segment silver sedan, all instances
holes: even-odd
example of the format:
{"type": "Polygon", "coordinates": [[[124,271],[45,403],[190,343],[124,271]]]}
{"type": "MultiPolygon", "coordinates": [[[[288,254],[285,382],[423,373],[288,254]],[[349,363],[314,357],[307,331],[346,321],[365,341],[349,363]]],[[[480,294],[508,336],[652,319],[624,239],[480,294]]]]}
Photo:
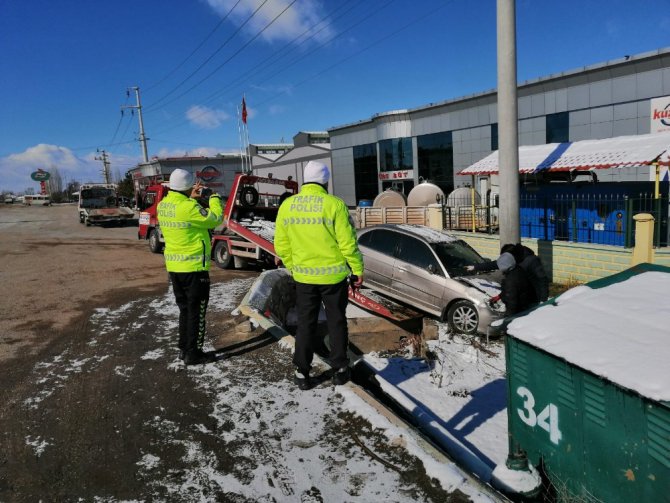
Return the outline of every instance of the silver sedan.
{"type": "Polygon", "coordinates": [[[399,225],[380,225],[358,230],[358,244],[363,255],[365,269],[364,286],[447,321],[452,331],[470,334],[481,333],[486,334],[492,321],[504,317],[504,308],[499,304],[491,305],[491,299],[500,293],[500,273],[478,274],[466,271],[466,267],[486,260],[464,241],[446,232],[418,225],[403,224],[399,225]]]}

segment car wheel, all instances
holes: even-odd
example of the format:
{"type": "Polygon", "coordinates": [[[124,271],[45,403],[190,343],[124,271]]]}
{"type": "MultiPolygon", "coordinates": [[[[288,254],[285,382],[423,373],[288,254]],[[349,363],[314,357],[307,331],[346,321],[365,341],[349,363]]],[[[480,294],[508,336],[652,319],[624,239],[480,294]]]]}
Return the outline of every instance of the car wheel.
{"type": "Polygon", "coordinates": [[[160,242],[160,238],[157,229],[152,229],[149,234],[149,245],[151,252],[156,253],[161,253],[163,249],[163,243],[160,242]]]}
{"type": "Polygon", "coordinates": [[[479,321],[479,316],[475,307],[471,302],[464,300],[459,300],[452,305],[448,313],[448,323],[452,332],[455,332],[469,334],[476,334],[479,321]]]}
{"type": "Polygon", "coordinates": [[[229,251],[227,242],[220,240],[216,244],[214,250],[214,259],[215,263],[219,268],[223,269],[227,269],[231,267],[233,260],[233,258],[229,251]]]}

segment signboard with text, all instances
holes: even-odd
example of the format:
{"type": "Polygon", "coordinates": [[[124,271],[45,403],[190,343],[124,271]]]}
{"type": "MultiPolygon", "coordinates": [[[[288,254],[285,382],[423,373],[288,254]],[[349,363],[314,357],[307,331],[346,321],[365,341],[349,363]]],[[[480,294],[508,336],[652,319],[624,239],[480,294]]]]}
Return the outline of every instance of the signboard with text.
{"type": "Polygon", "coordinates": [[[396,171],[392,171],[380,172],[378,178],[383,181],[388,180],[400,180],[413,179],[414,174],[412,170],[400,170],[396,171]]]}
{"type": "Polygon", "coordinates": [[[650,122],[651,122],[650,132],[655,133],[659,132],[670,131],[670,96],[655,98],[651,100],[650,122]]]}

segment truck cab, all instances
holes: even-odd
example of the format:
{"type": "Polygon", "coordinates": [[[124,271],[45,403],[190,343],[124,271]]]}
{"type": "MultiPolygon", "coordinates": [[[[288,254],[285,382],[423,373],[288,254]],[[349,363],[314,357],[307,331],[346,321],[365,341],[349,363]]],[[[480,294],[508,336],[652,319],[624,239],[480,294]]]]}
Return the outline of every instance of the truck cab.
{"type": "Polygon", "coordinates": [[[167,194],[170,190],[167,184],[168,183],[149,185],[142,194],[138,204],[140,212],[139,214],[138,239],[144,239],[149,241],[150,250],[154,253],[162,253],[164,246],[164,240],[158,223],[157,212],[157,205],[167,194]]]}

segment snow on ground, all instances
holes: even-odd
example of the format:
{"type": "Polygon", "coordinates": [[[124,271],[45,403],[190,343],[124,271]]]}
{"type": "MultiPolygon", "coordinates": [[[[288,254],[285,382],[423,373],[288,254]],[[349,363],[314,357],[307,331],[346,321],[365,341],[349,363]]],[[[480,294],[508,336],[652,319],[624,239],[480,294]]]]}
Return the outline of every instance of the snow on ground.
{"type": "Polygon", "coordinates": [[[365,363],[372,367],[383,381],[385,391],[408,410],[437,435],[443,436],[445,442],[458,449],[465,448],[461,460],[472,470],[486,479],[497,464],[504,463],[507,456],[507,398],[504,347],[500,341],[487,344],[480,338],[450,334],[445,323],[439,325],[439,340],[427,342],[428,350],[433,356],[432,362],[416,358],[388,357],[372,354],[364,356],[365,363]]]}
{"type": "MultiPolygon", "coordinates": [[[[91,343],[108,333],[121,341],[132,340],[134,328],[150,325],[155,346],[139,354],[136,365],[116,365],[112,371],[123,378],[143,365],[164,365],[169,371],[186,372],[193,386],[210,397],[212,423],[185,425],[168,418],[168,411],[162,411],[146,420],[146,428],[154,431],[162,451],[147,446],[136,461],[138,472],[146,477],[148,490],[190,501],[205,501],[214,489],[255,501],[293,502],[298,501],[380,501],[411,502],[427,500],[424,484],[440,484],[445,491],[461,490],[475,501],[494,501],[476,486],[467,482],[462,473],[453,465],[439,465],[418,446],[345,386],[336,388],[328,381],[307,392],[298,392],[291,379],[290,355],[285,346],[278,344],[203,366],[186,367],[177,359],[175,347],[178,312],[170,289],[166,294],[142,303],[139,316],[127,313],[137,304],[133,302],[119,308],[97,310],[91,321],[96,327],[91,343]],[[181,463],[189,468],[173,473],[160,454],[168,444],[183,452],[181,463]],[[422,482],[423,486],[411,474],[416,460],[414,455],[424,463],[428,476],[440,482],[422,482]],[[222,466],[221,449],[235,461],[232,466],[222,466]],[[167,470],[170,476],[157,476],[167,470]]],[[[72,374],[93,371],[109,355],[101,354],[85,359],[76,357],[69,348],[54,359],[35,366],[36,377],[41,377],[39,391],[23,405],[29,408],[39,407],[40,401],[64,385],[72,374]]],[[[232,312],[254,279],[243,279],[212,285],[210,303],[211,311],[232,312]]],[[[51,445],[50,439],[30,438],[25,439],[38,456],[51,445]]],[[[103,344],[88,344],[94,352],[104,352],[103,344]]],[[[403,367],[393,359],[389,367],[403,367]]],[[[406,365],[417,365],[411,359],[406,365]]]]}

